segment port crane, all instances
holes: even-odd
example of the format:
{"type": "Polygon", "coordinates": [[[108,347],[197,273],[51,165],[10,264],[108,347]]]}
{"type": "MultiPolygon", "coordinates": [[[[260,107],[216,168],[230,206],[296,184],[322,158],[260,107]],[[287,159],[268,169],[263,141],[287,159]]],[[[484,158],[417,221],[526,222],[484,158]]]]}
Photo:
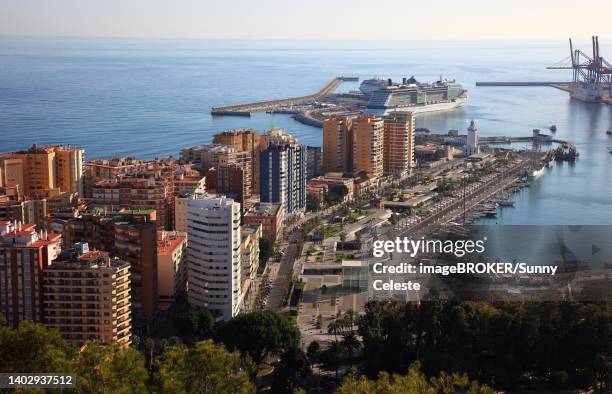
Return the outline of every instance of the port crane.
{"type": "Polygon", "coordinates": [[[573,70],[573,82],[582,87],[588,89],[608,89],[609,93],[609,97],[612,97],[612,64],[601,56],[598,36],[592,36],[592,55],[590,56],[579,49],[574,49],[571,37],[569,40],[570,56],[566,58],[554,65],[547,67],[547,69],[568,69],[573,70]]]}

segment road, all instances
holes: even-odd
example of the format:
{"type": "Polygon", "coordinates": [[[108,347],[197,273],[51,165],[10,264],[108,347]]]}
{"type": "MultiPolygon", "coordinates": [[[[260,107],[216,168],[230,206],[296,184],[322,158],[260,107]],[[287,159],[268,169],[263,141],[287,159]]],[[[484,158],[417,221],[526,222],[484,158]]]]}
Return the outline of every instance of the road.
{"type": "Polygon", "coordinates": [[[266,309],[273,309],[279,311],[283,309],[283,303],[285,296],[285,286],[294,266],[295,261],[297,260],[298,248],[297,240],[299,239],[299,230],[292,232],[289,237],[289,244],[281,244],[280,250],[284,251],[284,254],[281,258],[274,268],[273,274],[271,274],[272,282],[272,286],[266,307],[266,309]]]}

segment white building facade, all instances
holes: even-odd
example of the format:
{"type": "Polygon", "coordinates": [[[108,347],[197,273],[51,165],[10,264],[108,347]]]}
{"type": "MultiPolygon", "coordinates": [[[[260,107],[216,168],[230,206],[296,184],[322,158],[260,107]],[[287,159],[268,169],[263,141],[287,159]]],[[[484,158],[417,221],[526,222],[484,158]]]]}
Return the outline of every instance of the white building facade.
{"type": "Polygon", "coordinates": [[[241,250],[240,204],[231,199],[221,196],[211,195],[198,190],[193,195],[188,204],[187,220],[188,234],[188,300],[193,306],[209,309],[218,320],[227,320],[237,315],[243,305],[243,295],[241,289],[241,250]]]}

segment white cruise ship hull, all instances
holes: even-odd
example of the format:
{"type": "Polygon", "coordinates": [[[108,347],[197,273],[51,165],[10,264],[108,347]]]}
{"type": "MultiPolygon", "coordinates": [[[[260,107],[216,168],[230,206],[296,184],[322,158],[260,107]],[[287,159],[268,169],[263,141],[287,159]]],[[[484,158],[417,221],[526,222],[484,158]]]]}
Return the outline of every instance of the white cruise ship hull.
{"type": "Polygon", "coordinates": [[[411,112],[415,114],[438,111],[445,111],[450,110],[464,106],[468,99],[468,96],[458,98],[454,101],[450,102],[433,103],[424,105],[418,105],[402,107],[396,107],[381,109],[383,108],[366,108],[364,114],[380,116],[386,115],[392,112],[411,112]]]}

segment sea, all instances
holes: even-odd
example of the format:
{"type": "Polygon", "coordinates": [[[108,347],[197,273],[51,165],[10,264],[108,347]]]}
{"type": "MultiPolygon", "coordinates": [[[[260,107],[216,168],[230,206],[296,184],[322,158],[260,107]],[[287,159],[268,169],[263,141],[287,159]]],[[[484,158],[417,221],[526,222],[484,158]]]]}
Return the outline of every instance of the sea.
{"type": "MultiPolygon", "coordinates": [[[[568,61],[569,55],[568,41],[285,41],[169,39],[68,38],[0,36],[0,151],[23,150],[34,144],[73,144],[84,148],[87,160],[122,155],[148,159],[179,154],[180,148],[210,142],[213,134],[229,129],[248,128],[264,131],[274,127],[284,128],[306,145],[321,146],[321,129],[298,123],[288,115],[258,113],[250,117],[212,117],[210,107],[302,95],[315,92],[335,76],[358,76],[361,80],[374,77],[399,79],[412,76],[423,83],[441,78],[456,79],[470,92],[467,106],[452,111],[418,115],[416,124],[442,134],[451,129],[466,130],[471,119],[475,121],[480,136],[529,136],[536,127],[546,132],[552,124],[558,127],[555,137],[573,141],[581,154],[576,164],[560,163],[546,170],[545,175],[514,196],[515,207],[500,209],[497,218],[482,219],[481,224],[558,225],[612,224],[612,157],[607,148],[612,141],[605,131],[612,127],[612,106],[584,103],[570,99],[567,93],[550,87],[475,87],[475,81],[569,81],[572,75],[569,70],[546,70],[547,66],[568,61]]],[[[344,92],[358,90],[359,82],[344,82],[337,91],[344,92]]],[[[612,57],[612,41],[602,46],[602,53],[612,57]]],[[[589,49],[587,40],[575,42],[575,46],[589,49]]]]}

